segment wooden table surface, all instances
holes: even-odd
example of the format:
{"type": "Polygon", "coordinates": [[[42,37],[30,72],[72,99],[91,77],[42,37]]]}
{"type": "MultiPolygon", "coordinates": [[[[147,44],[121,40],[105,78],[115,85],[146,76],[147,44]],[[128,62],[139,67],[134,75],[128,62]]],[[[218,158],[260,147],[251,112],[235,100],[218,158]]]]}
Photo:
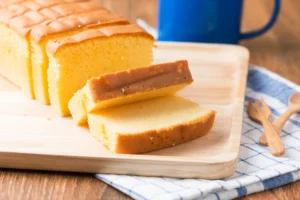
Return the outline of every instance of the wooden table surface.
{"type": "MultiPolygon", "coordinates": [[[[120,199],[124,200],[130,198],[88,174],[45,172],[15,170],[0,170],[0,199],[73,199],[120,199]]],[[[275,26],[266,34],[256,39],[240,42],[249,49],[251,54],[250,62],[264,67],[300,85],[300,11],[300,0],[282,0],[282,8],[280,16],[275,26]]],[[[245,9],[243,23],[243,31],[260,28],[268,19],[272,10],[273,5],[271,0],[245,0],[245,9]]],[[[123,9],[125,0],[102,0],[104,4],[125,15],[132,19],[137,16],[141,16],[148,19],[151,24],[155,25],[155,13],[156,0],[127,0],[133,12],[129,12],[123,9]]],[[[300,182],[296,182],[276,189],[247,196],[243,199],[293,199],[300,195],[300,182]]]]}

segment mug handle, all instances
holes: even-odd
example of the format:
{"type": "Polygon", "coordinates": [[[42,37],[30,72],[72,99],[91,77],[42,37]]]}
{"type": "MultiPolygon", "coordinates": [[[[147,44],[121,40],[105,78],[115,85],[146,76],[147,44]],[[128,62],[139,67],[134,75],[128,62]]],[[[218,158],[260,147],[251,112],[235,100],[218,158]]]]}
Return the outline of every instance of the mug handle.
{"type": "Polygon", "coordinates": [[[264,33],[270,29],[274,24],[278,16],[280,9],[281,5],[281,1],[279,0],[274,0],[274,4],[275,2],[273,13],[271,18],[267,24],[262,28],[260,30],[248,32],[246,33],[241,33],[240,35],[240,39],[248,39],[256,37],[264,33]]]}

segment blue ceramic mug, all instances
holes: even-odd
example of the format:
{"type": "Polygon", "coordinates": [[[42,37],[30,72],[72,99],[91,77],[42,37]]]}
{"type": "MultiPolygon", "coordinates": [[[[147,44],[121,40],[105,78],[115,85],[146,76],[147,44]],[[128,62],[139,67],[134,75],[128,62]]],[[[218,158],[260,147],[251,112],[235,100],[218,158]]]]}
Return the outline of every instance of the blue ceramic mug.
{"type": "MultiPolygon", "coordinates": [[[[242,39],[249,39],[261,35],[272,27],[276,20],[280,9],[280,0],[275,0],[274,10],[271,18],[265,26],[259,30],[251,32],[245,33],[240,32],[243,4],[243,0],[159,0],[158,29],[158,40],[163,41],[175,41],[196,42],[219,43],[237,44],[242,39]]],[[[252,14],[256,14],[254,10],[252,14]]]]}

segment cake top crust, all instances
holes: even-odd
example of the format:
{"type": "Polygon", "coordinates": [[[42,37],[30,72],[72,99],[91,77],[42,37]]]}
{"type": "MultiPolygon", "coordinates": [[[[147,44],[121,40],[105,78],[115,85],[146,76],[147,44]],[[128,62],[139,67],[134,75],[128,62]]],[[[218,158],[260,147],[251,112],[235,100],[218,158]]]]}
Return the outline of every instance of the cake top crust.
{"type": "Polygon", "coordinates": [[[179,60],[175,62],[164,63],[142,67],[137,68],[119,72],[106,74],[91,79],[86,83],[91,92],[91,96],[94,102],[105,99],[111,99],[109,98],[119,97],[149,90],[153,90],[174,85],[183,84],[189,84],[193,82],[193,78],[189,69],[188,62],[185,60],[179,60]]]}
{"type": "Polygon", "coordinates": [[[111,36],[124,35],[141,36],[149,38],[149,39],[154,41],[154,40],[153,36],[148,33],[142,28],[139,26],[135,24],[127,24],[129,25],[124,25],[105,27],[103,28],[86,30],[77,34],[67,37],[60,38],[55,40],[49,41],[46,46],[47,49],[50,54],[54,54],[62,47],[69,44],[75,44],[84,41],[96,38],[111,37],[111,36]]]}
{"type": "Polygon", "coordinates": [[[27,0],[0,0],[0,9],[8,6],[13,4],[20,3],[25,1],[27,0]]]}
{"type": "Polygon", "coordinates": [[[113,14],[102,6],[97,0],[63,0],[65,1],[57,0],[35,0],[27,1],[17,0],[16,3],[7,3],[2,5],[0,0],[0,21],[6,24],[17,32],[22,36],[27,36],[30,32],[30,38],[38,42],[46,36],[50,34],[53,34],[76,29],[94,26],[99,26],[109,24],[128,24],[129,22],[121,16],[113,14]]]}

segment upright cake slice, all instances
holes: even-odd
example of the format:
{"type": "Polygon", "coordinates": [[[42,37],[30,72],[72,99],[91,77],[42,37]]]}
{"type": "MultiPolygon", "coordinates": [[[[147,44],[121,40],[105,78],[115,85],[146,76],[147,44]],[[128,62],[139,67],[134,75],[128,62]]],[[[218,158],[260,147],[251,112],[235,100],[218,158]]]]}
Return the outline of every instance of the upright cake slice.
{"type": "Polygon", "coordinates": [[[52,107],[63,116],[67,116],[71,113],[68,108],[68,103],[76,91],[83,88],[87,81],[93,77],[97,77],[102,74],[120,71],[149,65],[152,61],[152,47],[154,42],[154,38],[137,25],[132,24],[128,25],[116,26],[102,28],[93,30],[87,30],[72,36],[49,41],[47,45],[47,53],[50,62],[48,72],[49,92],[52,107]]]}
{"type": "Polygon", "coordinates": [[[166,63],[133,69],[109,74],[105,74],[99,77],[90,79],[84,88],[78,91],[72,98],[69,103],[69,108],[73,118],[78,125],[87,124],[87,113],[102,109],[130,103],[162,96],[171,95],[193,82],[191,74],[189,70],[187,61],[176,61],[178,62],[166,63]]]}
{"type": "Polygon", "coordinates": [[[176,145],[195,139],[208,133],[212,127],[214,122],[215,112],[211,110],[202,108],[197,103],[175,96],[170,96],[139,102],[118,107],[110,108],[88,114],[88,121],[91,133],[96,139],[100,141],[109,149],[115,153],[122,153],[131,154],[148,152],[159,149],[176,145]]]}
{"type": "Polygon", "coordinates": [[[83,31],[84,29],[97,28],[109,26],[129,24],[127,20],[118,15],[113,14],[109,11],[101,6],[97,0],[82,0],[77,2],[66,3],[66,1],[59,2],[51,7],[43,9],[39,12],[51,19],[32,28],[31,33],[31,48],[32,56],[31,60],[32,64],[33,83],[36,99],[45,104],[50,104],[48,89],[48,84],[47,71],[49,63],[46,51],[46,44],[49,40],[53,40],[57,38],[69,36],[83,31]]]}

